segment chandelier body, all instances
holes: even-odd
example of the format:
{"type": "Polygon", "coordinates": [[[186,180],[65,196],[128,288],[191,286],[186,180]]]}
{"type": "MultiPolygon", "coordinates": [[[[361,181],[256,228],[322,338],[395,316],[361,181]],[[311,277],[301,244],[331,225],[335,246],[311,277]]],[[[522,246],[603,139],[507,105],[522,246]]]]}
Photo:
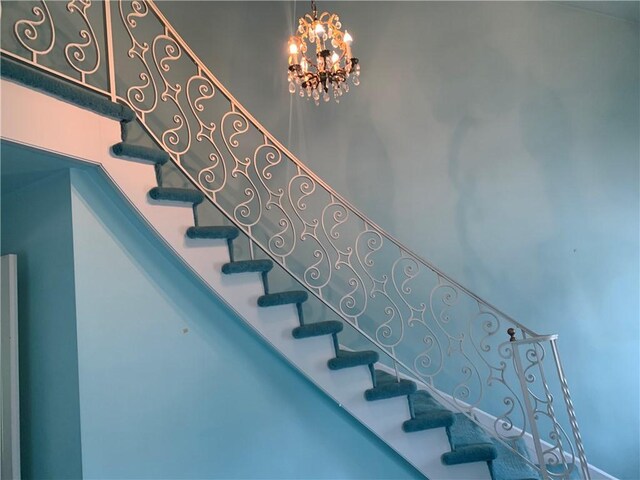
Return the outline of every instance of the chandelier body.
{"type": "Polygon", "coordinates": [[[312,12],[300,18],[297,33],[289,38],[289,65],[288,70],[289,92],[295,94],[297,90],[301,97],[312,98],[318,106],[321,95],[327,103],[333,93],[334,100],[339,103],[339,97],[349,91],[349,78],[356,87],[359,83],[360,67],[358,59],[353,56],[351,47],[352,38],[348,31],[342,32],[340,20],[337,14],[323,12],[318,16],[315,1],[312,0],[312,12]]]}

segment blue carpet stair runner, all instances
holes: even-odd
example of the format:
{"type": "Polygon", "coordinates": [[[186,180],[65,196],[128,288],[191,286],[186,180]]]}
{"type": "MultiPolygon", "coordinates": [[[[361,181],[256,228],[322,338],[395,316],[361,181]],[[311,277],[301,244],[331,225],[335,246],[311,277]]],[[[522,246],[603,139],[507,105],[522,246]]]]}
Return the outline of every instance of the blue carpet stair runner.
{"type": "Polygon", "coordinates": [[[191,203],[195,206],[203,202],[204,196],[200,191],[182,188],[162,187],[154,187],[149,191],[149,195],[152,199],[156,200],[180,202],[191,203]]]}
{"type": "Polygon", "coordinates": [[[163,165],[170,160],[169,154],[157,148],[152,148],[121,142],[112,146],[112,152],[115,156],[122,157],[128,157],[145,160],[156,164],[163,165]]]}
{"type": "Polygon", "coordinates": [[[305,291],[286,291],[272,294],[266,294],[258,298],[258,306],[262,307],[266,307],[290,304],[299,304],[308,300],[308,293],[305,291]]]}
{"type": "Polygon", "coordinates": [[[273,261],[266,259],[262,259],[258,260],[248,260],[236,261],[227,263],[222,266],[222,272],[225,274],[232,274],[252,272],[258,273],[269,272],[273,267],[273,261]]]}
{"type": "MultiPolygon", "coordinates": [[[[521,457],[513,452],[496,440],[492,440],[497,453],[497,458],[489,463],[490,472],[493,479],[508,480],[540,480],[540,475],[537,470],[521,457]]],[[[523,440],[518,438],[517,440],[508,442],[512,448],[526,458],[530,459],[523,440]]]]}
{"type": "MultiPolygon", "coordinates": [[[[253,260],[233,261],[233,240],[239,236],[240,230],[233,226],[199,226],[196,207],[204,201],[204,195],[199,190],[163,187],[159,167],[169,161],[170,157],[165,151],[126,143],[129,124],[136,118],[134,110],[125,105],[111,102],[108,98],[2,56],[0,65],[2,76],[50,94],[121,122],[122,141],[111,148],[115,156],[141,159],[155,164],[158,186],[149,191],[149,196],[156,200],[185,202],[193,204],[195,225],[185,231],[189,239],[222,239],[227,241],[230,261],[221,268],[224,274],[255,272],[262,274],[265,294],[258,299],[258,306],[265,307],[296,303],[300,325],[292,330],[292,335],[296,340],[324,335],[332,335],[335,357],[328,361],[328,367],[335,370],[363,365],[369,365],[373,387],[365,391],[365,400],[374,401],[407,395],[411,418],[403,423],[403,428],[407,433],[445,426],[452,450],[442,455],[442,462],[449,465],[487,460],[493,480],[539,480],[540,474],[522,458],[485,434],[483,430],[462,414],[453,414],[438,403],[425,391],[416,392],[416,383],[403,379],[397,380],[395,376],[373,368],[380,356],[374,351],[353,352],[340,349],[337,336],[343,329],[343,323],[339,321],[325,321],[304,325],[302,305],[308,298],[307,291],[291,291],[269,294],[266,276],[273,266],[272,260],[253,260]]],[[[528,458],[524,443],[520,440],[513,444],[514,448],[528,458]]],[[[549,466],[549,471],[561,471],[561,466],[549,466]]],[[[579,478],[575,470],[569,478],[579,478]]]]}
{"type": "Polygon", "coordinates": [[[491,461],[497,458],[497,450],[491,438],[477,425],[460,412],[454,415],[454,420],[452,425],[446,428],[448,438],[450,443],[451,451],[444,453],[441,457],[442,462],[447,465],[485,461],[491,461]]]}
{"type": "Polygon", "coordinates": [[[449,427],[453,424],[454,418],[453,413],[441,405],[426,391],[421,390],[409,396],[409,405],[410,413],[412,418],[403,423],[403,430],[406,432],[413,432],[437,428],[444,428],[449,427]]]}
{"type": "Polygon", "coordinates": [[[186,233],[189,238],[194,239],[227,239],[232,240],[238,237],[239,233],[239,228],[232,226],[201,226],[195,227],[196,226],[188,228],[186,233]]]}
{"type": "Polygon", "coordinates": [[[336,356],[328,361],[328,367],[332,370],[337,370],[359,366],[374,364],[379,360],[379,354],[374,351],[348,351],[340,349],[336,352],[336,356]]]}
{"type": "Polygon", "coordinates": [[[292,336],[297,339],[300,339],[325,335],[336,334],[342,331],[344,327],[343,323],[339,321],[323,321],[299,326],[293,329],[292,336]]]}
{"type": "Polygon", "coordinates": [[[395,376],[381,370],[375,370],[374,377],[374,387],[365,391],[365,399],[369,401],[374,401],[412,394],[416,392],[417,388],[415,382],[404,379],[397,380],[395,376]]]}

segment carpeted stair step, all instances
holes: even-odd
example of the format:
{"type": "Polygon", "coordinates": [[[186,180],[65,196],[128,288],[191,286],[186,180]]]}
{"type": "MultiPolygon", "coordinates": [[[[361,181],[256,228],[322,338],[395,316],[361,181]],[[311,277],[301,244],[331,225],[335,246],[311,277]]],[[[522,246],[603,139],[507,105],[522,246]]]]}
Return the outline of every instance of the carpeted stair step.
{"type": "Polygon", "coordinates": [[[381,370],[375,370],[375,382],[376,386],[365,391],[365,400],[372,401],[412,394],[416,392],[417,388],[416,384],[412,381],[404,379],[397,380],[395,376],[381,370]]]}
{"type": "MultiPolygon", "coordinates": [[[[494,438],[492,441],[497,451],[497,458],[489,463],[489,468],[491,476],[493,480],[540,480],[540,473],[531,465],[519,455],[496,440],[494,438]]],[[[506,441],[512,448],[526,458],[530,458],[524,442],[521,438],[514,441],[506,441]]]]}
{"type": "Polygon", "coordinates": [[[344,327],[343,323],[339,321],[325,321],[321,322],[313,323],[300,326],[293,329],[292,334],[295,339],[300,339],[319,336],[339,333],[344,327]]]}
{"type": "Polygon", "coordinates": [[[191,203],[197,205],[203,202],[204,196],[201,192],[191,189],[164,187],[154,187],[149,191],[149,195],[152,199],[157,200],[191,203]]]}
{"type": "Polygon", "coordinates": [[[332,370],[338,370],[358,366],[374,364],[379,360],[379,354],[374,351],[350,351],[339,349],[336,356],[328,361],[328,367],[332,370]]]}
{"type": "Polygon", "coordinates": [[[485,461],[491,461],[497,458],[497,450],[491,438],[486,432],[463,414],[459,413],[454,414],[454,421],[452,425],[446,429],[452,451],[444,453],[441,457],[442,462],[447,465],[485,461]]]}
{"type": "Polygon", "coordinates": [[[274,293],[261,296],[258,299],[258,306],[262,307],[266,307],[289,304],[299,304],[305,302],[308,298],[308,293],[305,291],[286,291],[284,292],[274,293]]]}
{"type": "Polygon", "coordinates": [[[34,68],[26,66],[16,61],[3,56],[0,60],[0,67],[3,78],[8,78],[27,86],[45,92],[79,106],[120,121],[131,122],[135,117],[135,112],[128,106],[113,102],[104,96],[57,78],[50,74],[41,72],[34,68]]]}
{"type": "Polygon", "coordinates": [[[406,432],[413,432],[426,430],[436,428],[449,427],[453,424],[454,418],[454,414],[439,403],[426,391],[421,390],[409,396],[409,401],[412,406],[413,418],[403,422],[403,430],[406,432]]]}
{"type": "Polygon", "coordinates": [[[233,226],[194,226],[187,229],[186,236],[192,239],[223,239],[232,240],[238,237],[239,233],[239,229],[233,226]]]}
{"type": "Polygon", "coordinates": [[[152,148],[134,144],[124,142],[120,142],[114,145],[111,148],[113,154],[118,157],[129,157],[148,161],[158,165],[162,165],[169,161],[170,157],[168,153],[158,148],[152,148]]]}
{"type": "Polygon", "coordinates": [[[273,261],[266,259],[259,259],[257,260],[248,260],[236,261],[227,263],[222,266],[222,272],[225,274],[232,274],[252,272],[257,272],[262,273],[269,272],[273,267],[273,261]]]}

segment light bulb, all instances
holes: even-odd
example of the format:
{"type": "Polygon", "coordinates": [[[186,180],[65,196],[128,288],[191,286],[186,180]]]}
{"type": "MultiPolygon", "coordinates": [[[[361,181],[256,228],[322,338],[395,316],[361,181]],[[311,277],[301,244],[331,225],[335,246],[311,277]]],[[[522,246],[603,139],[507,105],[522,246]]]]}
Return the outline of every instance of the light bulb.
{"type": "Polygon", "coordinates": [[[335,52],[334,51],[331,57],[331,60],[333,64],[335,64],[337,63],[339,59],[339,55],[335,52]]]}
{"type": "Polygon", "coordinates": [[[291,43],[289,46],[289,50],[290,54],[294,55],[298,53],[298,48],[296,44],[295,43],[291,43]]]}
{"type": "Polygon", "coordinates": [[[317,23],[315,27],[315,33],[319,36],[325,33],[325,30],[321,23],[317,23]]]}
{"type": "Polygon", "coordinates": [[[350,44],[353,40],[352,36],[351,36],[347,30],[345,30],[345,33],[343,38],[345,43],[350,44]]]}

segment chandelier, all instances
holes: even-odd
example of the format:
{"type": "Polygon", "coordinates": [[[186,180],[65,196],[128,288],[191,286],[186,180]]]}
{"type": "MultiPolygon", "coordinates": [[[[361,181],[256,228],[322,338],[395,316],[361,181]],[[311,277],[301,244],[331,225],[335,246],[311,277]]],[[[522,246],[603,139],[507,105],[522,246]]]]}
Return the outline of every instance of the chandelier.
{"type": "Polygon", "coordinates": [[[289,92],[294,95],[297,91],[300,97],[313,98],[315,104],[319,105],[321,95],[325,102],[329,101],[332,93],[336,103],[339,103],[339,97],[349,91],[349,78],[355,86],[359,85],[360,66],[357,58],[353,57],[351,46],[353,39],[346,29],[343,34],[338,15],[324,12],[318,16],[315,1],[311,0],[312,12],[300,18],[297,33],[289,38],[289,65],[288,70],[289,92]],[[315,56],[311,53],[315,49],[315,56]]]}

